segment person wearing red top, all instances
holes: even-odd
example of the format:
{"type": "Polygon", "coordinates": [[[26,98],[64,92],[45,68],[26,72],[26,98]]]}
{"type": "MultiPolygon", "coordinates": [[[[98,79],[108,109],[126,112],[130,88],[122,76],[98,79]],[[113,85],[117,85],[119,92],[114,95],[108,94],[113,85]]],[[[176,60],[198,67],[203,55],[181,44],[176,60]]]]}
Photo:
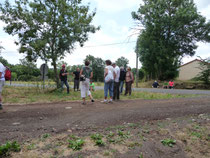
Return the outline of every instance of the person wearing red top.
{"type": "Polygon", "coordinates": [[[169,82],[169,89],[173,89],[174,87],[174,83],[171,79],[169,82]]]}

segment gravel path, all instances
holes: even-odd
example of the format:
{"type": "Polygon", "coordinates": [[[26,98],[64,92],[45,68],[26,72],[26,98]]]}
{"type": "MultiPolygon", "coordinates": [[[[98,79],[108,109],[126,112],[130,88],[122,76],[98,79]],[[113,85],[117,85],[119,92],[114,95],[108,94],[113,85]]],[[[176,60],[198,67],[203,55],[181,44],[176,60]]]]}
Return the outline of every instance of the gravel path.
{"type": "Polygon", "coordinates": [[[0,142],[5,142],[8,140],[21,140],[36,137],[42,134],[56,132],[61,133],[66,132],[70,129],[73,130],[80,129],[84,129],[95,127],[103,127],[103,128],[114,125],[118,125],[126,122],[130,123],[137,122],[140,120],[159,120],[169,118],[175,118],[183,116],[192,115],[197,114],[210,113],[210,97],[204,97],[200,98],[184,98],[164,100],[126,100],[115,102],[112,104],[103,104],[98,101],[94,103],[87,102],[89,103],[83,107],[80,102],[52,103],[41,104],[39,103],[35,104],[21,105],[11,105],[5,106],[3,110],[0,113],[0,142]]]}

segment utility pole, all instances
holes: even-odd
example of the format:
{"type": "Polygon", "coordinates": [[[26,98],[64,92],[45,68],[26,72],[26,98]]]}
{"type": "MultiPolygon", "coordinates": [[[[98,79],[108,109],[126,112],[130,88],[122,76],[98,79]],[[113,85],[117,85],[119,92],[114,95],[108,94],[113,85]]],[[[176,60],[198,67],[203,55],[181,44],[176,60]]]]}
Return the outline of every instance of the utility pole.
{"type": "Polygon", "coordinates": [[[139,75],[138,64],[138,52],[136,52],[136,87],[138,88],[139,75]]]}

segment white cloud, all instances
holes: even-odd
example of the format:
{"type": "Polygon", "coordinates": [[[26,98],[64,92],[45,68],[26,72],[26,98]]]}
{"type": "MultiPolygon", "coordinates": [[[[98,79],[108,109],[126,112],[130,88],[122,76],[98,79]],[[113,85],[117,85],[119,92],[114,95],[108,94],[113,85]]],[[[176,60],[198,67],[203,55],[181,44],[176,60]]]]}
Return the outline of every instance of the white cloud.
{"type": "MultiPolygon", "coordinates": [[[[94,22],[97,25],[102,25],[101,30],[94,34],[91,34],[89,40],[84,46],[93,46],[112,43],[127,42],[129,38],[128,37],[132,35],[133,31],[129,29],[132,25],[132,21],[131,17],[128,19],[122,16],[121,18],[122,13],[128,14],[132,11],[136,11],[142,1],[143,0],[85,0],[85,2],[90,1],[91,5],[95,5],[97,12],[94,22]],[[115,16],[120,18],[118,19],[114,18],[115,16]]],[[[126,57],[130,62],[130,66],[135,67],[136,61],[136,57],[134,51],[135,43],[128,43],[130,44],[115,45],[99,47],[79,48],[75,50],[73,54],[69,55],[64,59],[67,63],[71,65],[78,64],[82,64],[83,61],[88,54],[94,55],[96,57],[100,57],[105,60],[106,59],[110,59],[113,61],[122,56],[126,57]]],[[[3,32],[3,27],[5,24],[0,21],[0,41],[2,42],[2,46],[6,49],[2,51],[2,56],[7,59],[10,63],[17,64],[20,58],[23,58],[23,55],[18,54],[17,51],[18,47],[14,43],[15,37],[10,36],[3,32]]],[[[200,56],[203,58],[210,56],[210,44],[199,43],[199,46],[194,57],[185,57],[183,60],[184,63],[192,60],[196,58],[196,56],[200,56]]],[[[195,0],[195,2],[198,6],[198,11],[204,16],[210,19],[210,0],[195,0]]],[[[137,38],[137,34],[131,37],[130,41],[135,41],[137,38]]],[[[38,61],[39,66],[43,61],[38,61]]]]}
{"type": "Polygon", "coordinates": [[[207,7],[210,3],[210,1],[208,0],[194,0],[194,2],[197,6],[199,10],[200,9],[206,8],[206,5],[207,7]]]}
{"type": "Polygon", "coordinates": [[[143,1],[141,0],[92,0],[95,1],[97,4],[98,11],[99,10],[109,13],[117,12],[125,10],[134,6],[139,6],[139,4],[143,1]]]}
{"type": "MultiPolygon", "coordinates": [[[[210,4],[208,6],[201,10],[201,14],[207,18],[207,20],[210,20],[210,4]]],[[[210,3],[210,2],[209,2],[210,3]]]]}

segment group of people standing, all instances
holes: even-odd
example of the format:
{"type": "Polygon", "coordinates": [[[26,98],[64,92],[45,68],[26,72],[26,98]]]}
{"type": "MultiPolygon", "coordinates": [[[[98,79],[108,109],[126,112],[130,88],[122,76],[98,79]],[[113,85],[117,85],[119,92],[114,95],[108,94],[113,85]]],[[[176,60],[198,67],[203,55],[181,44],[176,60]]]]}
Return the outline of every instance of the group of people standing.
{"type": "Polygon", "coordinates": [[[111,102],[114,100],[118,100],[120,99],[120,95],[121,93],[122,95],[124,82],[126,82],[126,85],[125,94],[126,96],[129,92],[129,95],[131,95],[131,88],[134,81],[134,76],[132,72],[130,67],[127,68],[127,72],[123,67],[119,68],[116,64],[117,63],[113,63],[109,60],[107,60],[105,61],[106,65],[104,72],[104,101],[101,102],[106,103],[111,102]],[[108,91],[109,93],[110,98],[108,101],[108,91]]]}
{"type": "MultiPolygon", "coordinates": [[[[114,100],[119,100],[120,98],[120,94],[124,93],[123,92],[123,87],[125,82],[126,83],[125,94],[126,96],[127,94],[131,95],[131,90],[132,84],[134,80],[134,76],[129,66],[126,71],[124,67],[118,68],[120,67],[115,64],[117,63],[113,63],[109,60],[105,60],[106,66],[104,72],[104,98],[103,103],[109,103],[113,101],[114,100]],[[109,94],[110,99],[108,101],[108,92],[109,94]]],[[[85,61],[85,66],[83,66],[81,70],[78,67],[76,71],[72,73],[74,76],[74,91],[79,91],[79,85],[81,85],[81,97],[83,101],[82,104],[86,104],[86,96],[89,96],[92,102],[94,102],[94,100],[91,94],[91,91],[95,90],[95,86],[93,82],[92,81],[93,76],[93,72],[91,68],[89,67],[90,63],[89,61],[85,61]]],[[[65,65],[62,65],[62,69],[60,71],[60,76],[62,90],[64,85],[65,84],[67,88],[67,93],[69,93],[69,85],[67,79],[67,77],[69,74],[65,68],[65,65]]]]}

